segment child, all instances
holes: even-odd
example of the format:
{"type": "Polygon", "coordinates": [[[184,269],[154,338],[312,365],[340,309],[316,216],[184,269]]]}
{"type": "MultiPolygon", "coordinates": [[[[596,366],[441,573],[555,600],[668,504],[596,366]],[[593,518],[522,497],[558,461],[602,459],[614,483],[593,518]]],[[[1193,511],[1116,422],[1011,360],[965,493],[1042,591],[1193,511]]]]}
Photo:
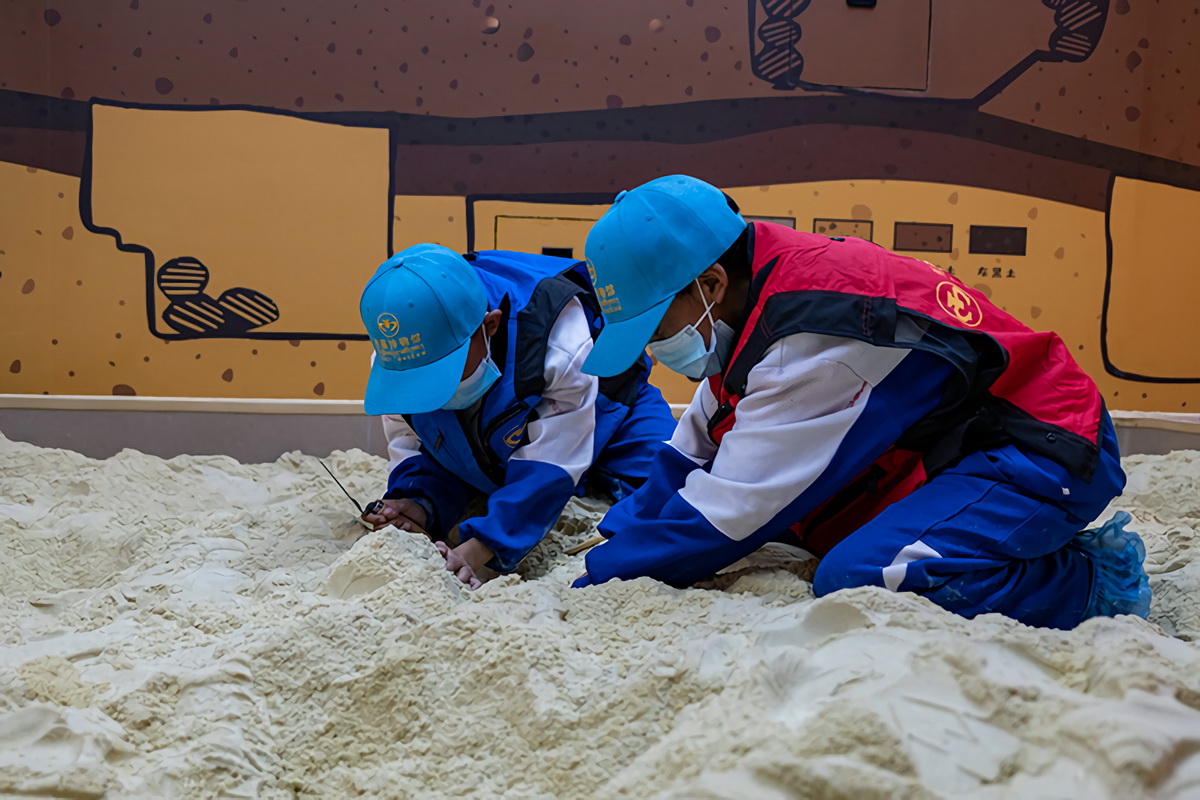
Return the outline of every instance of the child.
{"type": "Polygon", "coordinates": [[[600,379],[580,371],[603,321],[582,261],[496,250],[461,256],[444,247],[427,244],[407,248],[384,263],[366,286],[359,307],[375,353],[365,398],[366,414],[383,415],[393,465],[381,511],[363,518],[378,528],[390,524],[409,530],[424,529],[439,541],[457,524],[461,543],[452,549],[438,541],[449,571],[476,588],[484,565],[502,573],[512,571],[556,522],[569,498],[589,483],[619,499],[644,482],[653,455],[671,435],[675,422],[659,391],[647,383],[648,363],[637,357],[613,378],[600,379]],[[472,495],[487,495],[487,514],[459,522],[472,495]]]}
{"type": "Polygon", "coordinates": [[[709,575],[791,530],[802,546],[821,558],[813,583],[817,595],[865,585],[916,592],[965,617],[997,611],[1031,625],[1068,628],[1093,615],[1148,614],[1149,593],[1140,538],[1112,522],[1099,532],[1078,533],[1125,485],[1113,427],[1096,387],[1055,334],[1030,330],[979,293],[927,262],[899,256],[863,240],[825,237],[767,223],[746,224],[723,192],[695,178],[670,175],[621,194],[588,234],[586,253],[599,293],[616,301],[605,310],[607,324],[584,368],[601,376],[617,373],[639,358],[647,345],[663,365],[701,382],[672,439],[657,457],[645,486],[612,508],[599,527],[611,541],[590,551],[581,585],[646,575],[683,586],[709,575]]]}

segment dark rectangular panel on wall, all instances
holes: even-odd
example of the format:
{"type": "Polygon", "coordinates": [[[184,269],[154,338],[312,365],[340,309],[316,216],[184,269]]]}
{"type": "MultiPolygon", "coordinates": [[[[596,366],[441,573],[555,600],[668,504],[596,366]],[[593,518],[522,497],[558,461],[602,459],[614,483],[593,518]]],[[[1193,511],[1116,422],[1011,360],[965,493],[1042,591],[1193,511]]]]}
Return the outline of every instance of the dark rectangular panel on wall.
{"type": "Polygon", "coordinates": [[[970,229],[969,252],[973,254],[1008,255],[1024,256],[1026,252],[1027,229],[1023,227],[991,226],[982,226],[972,225],[970,229]]]}
{"type": "Polygon", "coordinates": [[[756,216],[743,214],[743,218],[748,222],[761,222],[779,224],[790,228],[795,229],[796,225],[795,217],[756,216]]]}
{"type": "Polygon", "coordinates": [[[894,242],[893,249],[923,252],[951,252],[953,228],[952,224],[945,224],[910,222],[896,222],[894,230],[894,242]]]}
{"type": "Polygon", "coordinates": [[[567,258],[574,258],[573,252],[573,248],[567,247],[542,247],[541,252],[543,255],[567,258]]]}
{"type": "Polygon", "coordinates": [[[873,222],[866,220],[855,220],[818,218],[813,220],[812,232],[832,237],[844,237],[848,236],[862,239],[873,242],[873,222]]]}

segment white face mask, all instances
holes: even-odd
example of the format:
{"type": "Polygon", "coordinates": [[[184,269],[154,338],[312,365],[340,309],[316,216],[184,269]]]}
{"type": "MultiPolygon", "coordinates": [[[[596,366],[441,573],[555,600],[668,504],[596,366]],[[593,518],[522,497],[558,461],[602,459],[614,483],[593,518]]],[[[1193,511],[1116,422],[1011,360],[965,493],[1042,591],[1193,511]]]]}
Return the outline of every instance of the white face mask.
{"type": "Polygon", "coordinates": [[[500,372],[492,360],[490,354],[490,341],[485,339],[487,347],[487,354],[470,376],[462,380],[454,394],[441,408],[448,410],[460,410],[470,407],[480,400],[495,383],[500,376],[500,372]]]}
{"type": "MultiPolygon", "coordinates": [[[[735,342],[735,331],[721,320],[715,320],[710,313],[715,302],[708,302],[703,313],[695,323],[687,326],[674,335],[664,340],[648,343],[649,350],[659,362],[673,371],[695,380],[699,380],[722,372],[735,342]],[[709,320],[714,334],[712,342],[706,342],[696,327],[706,316],[709,320]]],[[[704,292],[697,278],[696,282],[703,300],[704,292]]]]}

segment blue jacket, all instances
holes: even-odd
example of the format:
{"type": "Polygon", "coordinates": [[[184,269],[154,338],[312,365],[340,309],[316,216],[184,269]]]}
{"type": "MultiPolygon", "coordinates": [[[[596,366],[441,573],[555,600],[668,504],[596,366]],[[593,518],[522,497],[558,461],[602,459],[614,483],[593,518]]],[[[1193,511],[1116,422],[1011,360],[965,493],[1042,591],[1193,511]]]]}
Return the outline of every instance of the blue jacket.
{"type": "MultiPolygon", "coordinates": [[[[478,270],[491,308],[502,311],[501,327],[490,341],[491,355],[502,375],[474,408],[437,411],[403,417],[422,442],[419,454],[401,461],[390,474],[388,497],[406,497],[420,502],[432,512],[426,528],[440,538],[454,527],[472,489],[489,497],[487,515],[463,521],[458,527],[463,540],[480,537],[496,554],[489,566],[500,571],[511,571],[553,526],[577,484],[560,465],[510,456],[529,440],[527,430],[545,389],[544,366],[550,332],[563,309],[574,299],[583,305],[593,339],[604,325],[582,261],[506,251],[487,251],[466,255],[478,270]]],[[[630,406],[649,373],[645,359],[618,377],[601,380],[595,407],[594,457],[598,455],[630,413],[630,406]]]]}

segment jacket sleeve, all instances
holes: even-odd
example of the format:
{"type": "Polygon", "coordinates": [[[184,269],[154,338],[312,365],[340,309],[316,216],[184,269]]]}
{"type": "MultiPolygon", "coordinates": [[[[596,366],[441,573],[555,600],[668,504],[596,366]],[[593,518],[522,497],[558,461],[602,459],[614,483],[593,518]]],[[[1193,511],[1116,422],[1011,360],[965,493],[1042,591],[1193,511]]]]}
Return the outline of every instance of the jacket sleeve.
{"type": "Polygon", "coordinates": [[[489,566],[501,572],[512,571],[555,524],[581,478],[594,460],[595,407],[599,380],[579,369],[591,350],[592,341],[583,307],[574,299],[561,312],[550,333],[545,364],[545,390],[526,428],[526,442],[515,450],[508,461],[504,484],[489,497],[487,516],[462,521],[459,528],[462,539],[479,538],[496,554],[489,566]]]}
{"type": "Polygon", "coordinates": [[[382,420],[388,447],[390,472],[385,499],[409,499],[419,504],[427,514],[426,530],[438,537],[444,537],[460,516],[468,498],[468,489],[462,481],[444,468],[423,449],[417,436],[402,416],[383,416],[382,420]]]}
{"type": "Polygon", "coordinates": [[[786,337],[773,345],[750,373],[746,391],[738,406],[734,424],[709,462],[686,473],[682,484],[656,511],[651,504],[617,503],[601,522],[601,530],[611,541],[593,549],[586,558],[587,573],[574,584],[580,586],[621,578],[648,576],[682,587],[708,576],[759,548],[835,493],[883,453],[916,421],[937,406],[951,367],[933,356],[836,337],[805,333],[786,337]]]}
{"type": "MultiPolygon", "coordinates": [[[[716,410],[717,403],[706,380],[698,385],[692,400],[681,416],[670,439],[655,454],[645,482],[636,490],[613,506],[636,519],[655,519],[669,499],[683,487],[688,476],[694,470],[705,468],[715,455],[718,448],[707,433],[707,419],[716,410]]],[[[607,537],[612,531],[602,526],[599,531],[607,537]]]]}
{"type": "Polygon", "coordinates": [[[380,418],[387,443],[387,448],[389,460],[389,475],[402,462],[419,454],[421,444],[419,438],[402,416],[396,415],[385,415],[380,418]]]}

